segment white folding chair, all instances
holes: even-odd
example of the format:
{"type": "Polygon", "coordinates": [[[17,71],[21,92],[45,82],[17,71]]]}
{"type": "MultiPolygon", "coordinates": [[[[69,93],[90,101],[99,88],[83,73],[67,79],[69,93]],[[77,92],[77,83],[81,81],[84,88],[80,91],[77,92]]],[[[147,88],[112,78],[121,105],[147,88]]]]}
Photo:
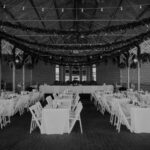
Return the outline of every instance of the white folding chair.
{"type": "Polygon", "coordinates": [[[76,108],[79,102],[80,98],[79,94],[78,93],[73,101],[73,103],[71,107],[71,111],[74,111],[76,108]]]}
{"type": "Polygon", "coordinates": [[[116,101],[117,108],[118,112],[117,117],[117,121],[115,125],[116,125],[116,129],[117,129],[119,133],[120,131],[121,125],[125,125],[130,131],[131,132],[132,132],[131,123],[131,116],[127,116],[125,113],[125,111],[124,113],[119,102],[116,101]]]}
{"type": "Polygon", "coordinates": [[[52,101],[52,97],[50,95],[46,97],[46,102],[47,100],[48,105],[51,105],[53,100],[52,101]]]}
{"type": "Polygon", "coordinates": [[[69,134],[71,132],[77,120],[78,121],[79,121],[80,126],[80,130],[82,134],[83,133],[81,119],[80,114],[83,108],[82,104],[83,103],[79,102],[75,111],[74,110],[74,114],[70,114],[72,115],[69,117],[69,134]]]}
{"type": "Polygon", "coordinates": [[[30,133],[37,127],[39,127],[41,133],[41,121],[42,111],[40,110],[38,105],[36,104],[30,107],[29,108],[30,111],[32,115],[30,129],[30,133]]]}
{"type": "Polygon", "coordinates": [[[40,102],[37,102],[36,105],[37,105],[37,109],[40,111],[42,111],[43,108],[40,102]]]}

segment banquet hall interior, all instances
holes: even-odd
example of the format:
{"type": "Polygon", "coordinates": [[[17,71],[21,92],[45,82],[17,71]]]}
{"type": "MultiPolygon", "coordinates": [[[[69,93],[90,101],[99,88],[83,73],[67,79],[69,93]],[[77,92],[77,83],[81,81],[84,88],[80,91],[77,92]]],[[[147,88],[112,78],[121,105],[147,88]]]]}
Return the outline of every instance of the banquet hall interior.
{"type": "Polygon", "coordinates": [[[150,47],[150,0],[0,0],[0,95],[0,150],[58,150],[62,149],[71,150],[81,149],[82,150],[150,150],[150,47]]]}

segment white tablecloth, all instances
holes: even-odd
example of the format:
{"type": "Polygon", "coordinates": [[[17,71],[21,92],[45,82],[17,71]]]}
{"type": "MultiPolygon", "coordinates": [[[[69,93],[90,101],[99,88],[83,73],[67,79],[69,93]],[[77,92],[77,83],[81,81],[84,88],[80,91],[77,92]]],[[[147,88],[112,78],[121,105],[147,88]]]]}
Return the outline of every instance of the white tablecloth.
{"type": "Polygon", "coordinates": [[[138,133],[150,133],[150,108],[140,108],[132,107],[131,110],[131,126],[133,130],[133,132],[138,133]]]}
{"type": "Polygon", "coordinates": [[[96,91],[102,90],[107,91],[113,91],[113,89],[114,89],[112,85],[103,85],[99,86],[101,85],[89,86],[81,86],[83,85],[75,86],[54,86],[46,85],[42,85],[40,86],[40,90],[43,94],[46,93],[61,93],[65,90],[68,89],[74,92],[81,93],[92,93],[96,91]]]}
{"type": "Polygon", "coordinates": [[[59,108],[53,109],[55,108],[51,108],[49,106],[45,107],[42,111],[42,122],[41,124],[42,128],[41,133],[44,134],[59,134],[68,133],[69,131],[69,109],[67,108],[59,108]]]}

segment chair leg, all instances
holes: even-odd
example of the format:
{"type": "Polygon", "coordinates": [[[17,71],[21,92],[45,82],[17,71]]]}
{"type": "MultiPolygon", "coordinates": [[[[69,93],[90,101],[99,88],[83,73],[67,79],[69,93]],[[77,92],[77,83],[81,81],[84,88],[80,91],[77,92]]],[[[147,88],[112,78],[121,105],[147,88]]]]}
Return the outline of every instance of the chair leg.
{"type": "Polygon", "coordinates": [[[79,121],[81,134],[83,133],[82,125],[80,115],[79,117],[79,121]]]}

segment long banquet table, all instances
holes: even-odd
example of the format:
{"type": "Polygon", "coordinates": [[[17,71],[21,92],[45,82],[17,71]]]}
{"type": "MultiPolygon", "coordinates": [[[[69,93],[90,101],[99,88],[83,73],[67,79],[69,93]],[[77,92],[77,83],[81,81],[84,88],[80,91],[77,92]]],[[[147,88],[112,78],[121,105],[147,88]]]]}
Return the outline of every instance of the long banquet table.
{"type": "Polygon", "coordinates": [[[149,98],[146,97],[149,95],[141,95],[142,98],[141,101],[138,101],[138,104],[134,105],[136,104],[131,103],[131,101],[134,102],[134,100],[129,97],[124,97],[121,93],[107,94],[101,94],[98,92],[96,92],[91,95],[93,96],[95,105],[98,106],[97,104],[104,105],[105,109],[109,112],[108,110],[110,110],[110,114],[111,112],[111,107],[112,109],[115,101],[119,102],[119,104],[121,107],[121,109],[126,117],[131,119],[129,119],[129,123],[131,127],[131,131],[135,133],[150,133],[150,118],[149,120],[150,112],[150,103],[149,98]],[[110,108],[110,109],[106,109],[109,108],[110,108]],[[146,104],[145,102],[146,100],[146,104]]]}
{"type": "Polygon", "coordinates": [[[43,94],[48,93],[61,93],[65,90],[68,89],[74,92],[80,93],[84,93],[87,94],[92,93],[96,91],[102,90],[107,91],[113,91],[114,89],[113,85],[93,85],[89,86],[87,85],[83,86],[85,85],[71,86],[72,85],[68,86],[59,86],[55,85],[49,86],[51,85],[43,84],[45,85],[41,85],[39,89],[43,94]]]}

